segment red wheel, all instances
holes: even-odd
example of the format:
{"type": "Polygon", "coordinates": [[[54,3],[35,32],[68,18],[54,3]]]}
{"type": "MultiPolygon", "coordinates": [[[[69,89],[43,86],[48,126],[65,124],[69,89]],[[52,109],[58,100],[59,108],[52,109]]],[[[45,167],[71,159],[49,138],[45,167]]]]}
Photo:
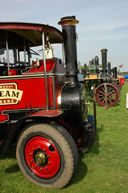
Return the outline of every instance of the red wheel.
{"type": "Polygon", "coordinates": [[[117,87],[112,84],[108,83],[104,83],[100,85],[96,88],[95,94],[96,100],[96,102],[101,106],[107,106],[109,107],[114,105],[118,102],[119,98],[119,92],[117,88],[117,87]]]}
{"type": "Polygon", "coordinates": [[[16,155],[19,167],[24,174],[31,182],[39,185],[44,187],[53,188],[61,188],[67,185],[68,181],[69,182],[73,175],[77,167],[78,161],[78,153],[77,148],[74,141],[68,132],[62,127],[58,125],[54,124],[51,125],[47,124],[34,124],[36,125],[31,125],[29,126],[21,133],[17,144],[16,155]]]}
{"type": "Polygon", "coordinates": [[[121,87],[121,86],[120,82],[113,82],[112,84],[117,88],[120,93],[121,87]]]}
{"type": "Polygon", "coordinates": [[[122,84],[119,82],[117,84],[121,90],[122,87],[122,84]]]}
{"type": "Polygon", "coordinates": [[[55,175],[56,175],[60,167],[60,158],[59,153],[57,149],[53,143],[47,139],[39,136],[38,136],[30,139],[27,143],[25,147],[25,159],[28,166],[33,173],[42,178],[51,178],[55,175]]]}

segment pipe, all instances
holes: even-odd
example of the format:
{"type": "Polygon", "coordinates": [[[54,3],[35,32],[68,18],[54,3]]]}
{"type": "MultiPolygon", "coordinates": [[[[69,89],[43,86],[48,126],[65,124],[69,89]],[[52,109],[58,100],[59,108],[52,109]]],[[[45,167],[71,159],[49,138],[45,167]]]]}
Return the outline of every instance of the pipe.
{"type": "Polygon", "coordinates": [[[78,82],[77,73],[78,73],[77,56],[76,39],[76,24],[80,22],[77,20],[76,20],[75,16],[66,16],[68,17],[64,17],[57,23],[60,24],[62,26],[62,30],[64,42],[65,57],[66,67],[66,74],[69,78],[73,85],[74,84],[78,82]]]}

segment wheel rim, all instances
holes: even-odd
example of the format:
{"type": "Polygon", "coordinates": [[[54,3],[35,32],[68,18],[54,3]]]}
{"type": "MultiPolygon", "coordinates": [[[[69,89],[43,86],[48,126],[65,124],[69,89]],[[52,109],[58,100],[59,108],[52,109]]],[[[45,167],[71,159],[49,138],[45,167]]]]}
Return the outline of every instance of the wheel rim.
{"type": "Polygon", "coordinates": [[[119,81],[118,84],[117,84],[121,90],[122,86],[122,85],[119,81]]]}
{"type": "Polygon", "coordinates": [[[99,105],[104,106],[112,106],[116,104],[119,98],[119,92],[117,88],[113,85],[108,83],[106,83],[99,85],[96,89],[96,100],[99,105]]]}
{"type": "Polygon", "coordinates": [[[38,136],[31,138],[27,143],[25,147],[25,158],[27,165],[32,172],[36,175],[41,178],[50,178],[54,177],[57,173],[60,167],[60,158],[59,153],[57,149],[53,143],[49,140],[45,138],[38,136]]]}
{"type": "Polygon", "coordinates": [[[115,83],[113,82],[112,84],[117,88],[120,93],[121,86],[120,88],[120,83],[119,82],[115,83]]]}

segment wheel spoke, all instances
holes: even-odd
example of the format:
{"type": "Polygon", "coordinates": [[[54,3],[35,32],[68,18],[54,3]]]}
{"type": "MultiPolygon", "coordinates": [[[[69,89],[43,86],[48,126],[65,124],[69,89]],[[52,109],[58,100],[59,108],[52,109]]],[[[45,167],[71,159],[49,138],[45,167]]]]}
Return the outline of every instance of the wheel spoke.
{"type": "Polygon", "coordinates": [[[109,97],[108,99],[108,103],[111,104],[112,102],[112,101],[109,97]]]}
{"type": "Polygon", "coordinates": [[[115,94],[115,91],[113,89],[110,93],[109,91],[109,95],[114,94],[115,94]]]}
{"type": "Polygon", "coordinates": [[[104,104],[105,103],[105,99],[103,99],[102,103],[104,104]]]}
{"type": "Polygon", "coordinates": [[[105,94],[105,88],[103,87],[101,87],[102,90],[105,94]]]}
{"type": "Polygon", "coordinates": [[[104,96],[98,98],[101,100],[104,99],[104,96]]]}
{"type": "Polygon", "coordinates": [[[103,95],[99,94],[98,93],[98,97],[101,97],[99,98],[104,97],[103,95]]]}
{"type": "Polygon", "coordinates": [[[100,90],[97,92],[100,93],[104,95],[104,94],[105,93],[100,90]]]}

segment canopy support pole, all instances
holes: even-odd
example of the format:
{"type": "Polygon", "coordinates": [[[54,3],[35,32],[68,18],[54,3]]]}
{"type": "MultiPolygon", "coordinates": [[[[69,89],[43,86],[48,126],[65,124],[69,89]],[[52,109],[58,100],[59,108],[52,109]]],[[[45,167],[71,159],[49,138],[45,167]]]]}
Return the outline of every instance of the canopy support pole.
{"type": "Polygon", "coordinates": [[[45,82],[45,86],[46,100],[46,108],[48,111],[48,96],[47,83],[47,77],[46,64],[45,51],[45,34],[43,31],[42,36],[42,41],[43,51],[43,55],[44,69],[44,74],[45,82]]]}
{"type": "Polygon", "coordinates": [[[6,53],[7,61],[8,71],[9,73],[9,54],[8,41],[8,33],[6,31],[6,53]]]}

